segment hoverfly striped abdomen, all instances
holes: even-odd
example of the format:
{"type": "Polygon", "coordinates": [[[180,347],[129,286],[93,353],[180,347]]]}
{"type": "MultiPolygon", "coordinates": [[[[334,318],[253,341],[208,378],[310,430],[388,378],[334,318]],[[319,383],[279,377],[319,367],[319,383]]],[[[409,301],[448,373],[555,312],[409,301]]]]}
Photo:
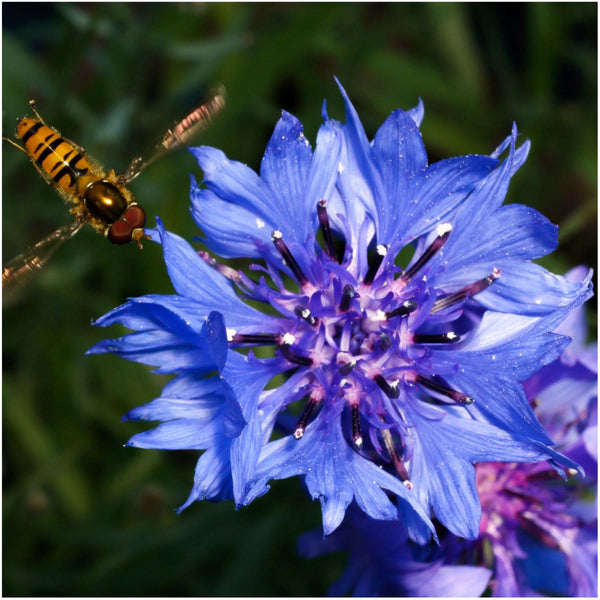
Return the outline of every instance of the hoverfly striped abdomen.
{"type": "Polygon", "coordinates": [[[91,167],[85,156],[69,142],[64,139],[55,131],[36,119],[28,118],[22,118],[17,125],[17,135],[21,140],[32,159],[47,178],[56,184],[58,188],[70,194],[77,194],[77,184],[80,178],[91,171],[91,167]]]}

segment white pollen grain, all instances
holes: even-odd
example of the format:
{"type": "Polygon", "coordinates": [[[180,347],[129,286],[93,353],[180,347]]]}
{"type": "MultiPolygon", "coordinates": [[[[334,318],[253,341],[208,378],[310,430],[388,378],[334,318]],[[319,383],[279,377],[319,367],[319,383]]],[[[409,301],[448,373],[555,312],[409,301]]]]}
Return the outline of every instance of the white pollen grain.
{"type": "Polygon", "coordinates": [[[281,337],[283,343],[286,344],[290,345],[294,343],[296,339],[294,335],[288,332],[281,337]]]}
{"type": "Polygon", "coordinates": [[[263,220],[257,217],[255,222],[258,229],[260,229],[264,228],[266,224],[265,223],[263,220]]]}
{"type": "Polygon", "coordinates": [[[440,224],[439,224],[436,229],[436,235],[441,236],[450,231],[452,231],[452,224],[448,222],[440,224]]]}
{"type": "Polygon", "coordinates": [[[338,164],[338,171],[340,174],[344,171],[344,167],[341,161],[338,164]]]}
{"type": "Polygon", "coordinates": [[[231,342],[236,334],[237,332],[235,329],[231,328],[226,328],[226,333],[228,342],[231,342]]]}

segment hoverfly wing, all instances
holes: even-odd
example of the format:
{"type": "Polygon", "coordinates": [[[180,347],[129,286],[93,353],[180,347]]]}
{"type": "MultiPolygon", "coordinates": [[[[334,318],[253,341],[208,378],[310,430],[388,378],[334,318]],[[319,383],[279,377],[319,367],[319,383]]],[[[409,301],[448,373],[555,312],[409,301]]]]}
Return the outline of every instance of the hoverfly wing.
{"type": "Polygon", "coordinates": [[[139,157],[134,158],[125,172],[119,176],[119,183],[126,185],[138,176],[144,169],[166,153],[185,145],[196,135],[207,128],[211,124],[215,117],[225,106],[226,89],[222,85],[214,90],[209,101],[197,107],[171,128],[166,131],[161,140],[147,158],[139,157]]]}
{"type": "Polygon", "coordinates": [[[85,224],[84,220],[75,219],[73,222],[58,229],[32,246],[29,251],[14,257],[2,270],[2,286],[4,299],[20,286],[24,285],[41,270],[60,246],[66,241],[76,235],[85,224]]]}

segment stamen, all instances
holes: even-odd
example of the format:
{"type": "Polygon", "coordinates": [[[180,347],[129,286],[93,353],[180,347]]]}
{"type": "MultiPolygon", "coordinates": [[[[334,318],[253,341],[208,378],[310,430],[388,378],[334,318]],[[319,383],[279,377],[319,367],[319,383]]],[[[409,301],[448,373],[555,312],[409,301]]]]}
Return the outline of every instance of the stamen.
{"type": "Polygon", "coordinates": [[[280,334],[243,334],[237,333],[232,336],[230,341],[235,344],[244,344],[267,345],[278,345],[280,342],[280,334]]]}
{"type": "Polygon", "coordinates": [[[361,432],[360,422],[360,418],[359,403],[352,403],[350,407],[351,409],[352,436],[352,442],[359,448],[363,445],[363,440],[361,432]]]}
{"type": "Polygon", "coordinates": [[[456,402],[465,405],[469,405],[475,402],[473,398],[463,393],[438,383],[419,374],[415,378],[415,382],[426,388],[447,397],[456,402]]]}
{"type": "Polygon", "coordinates": [[[461,340],[460,336],[455,333],[451,331],[446,333],[440,334],[415,334],[413,337],[413,342],[417,344],[426,344],[455,343],[461,340]]]}
{"type": "Polygon", "coordinates": [[[356,365],[356,361],[352,360],[340,365],[338,368],[339,373],[344,376],[349,375],[356,365]]]}
{"type": "Polygon", "coordinates": [[[301,318],[305,321],[312,326],[316,326],[319,322],[319,319],[311,314],[310,310],[299,305],[295,307],[294,311],[297,316],[301,318]]]}
{"type": "Polygon", "coordinates": [[[382,352],[386,351],[390,348],[392,344],[392,340],[390,336],[388,334],[384,333],[380,333],[379,338],[379,347],[382,352]]]}
{"type": "Polygon", "coordinates": [[[452,225],[449,223],[439,224],[437,228],[438,235],[417,261],[400,277],[407,282],[422,268],[430,261],[433,257],[445,244],[452,230],[452,225]]]}
{"type": "Polygon", "coordinates": [[[337,261],[337,258],[333,238],[331,231],[326,206],[327,202],[324,198],[318,202],[317,207],[318,219],[323,235],[326,247],[326,251],[328,255],[332,260],[337,261]]]}
{"type": "Polygon", "coordinates": [[[284,357],[290,362],[303,366],[312,366],[313,362],[311,358],[303,356],[294,351],[289,344],[283,344],[281,347],[281,352],[284,357]]]}
{"type": "Polygon", "coordinates": [[[491,274],[452,294],[443,297],[435,301],[430,312],[433,313],[437,312],[473,296],[488,288],[494,281],[500,277],[500,269],[494,268],[491,274]]]}
{"type": "Polygon", "coordinates": [[[303,286],[307,284],[308,280],[288,248],[283,239],[283,234],[278,230],[274,230],[272,233],[271,238],[276,249],[278,250],[282,257],[293,273],[300,285],[303,286]]]}
{"type": "Polygon", "coordinates": [[[342,298],[340,302],[340,311],[345,312],[349,309],[351,301],[356,295],[355,291],[352,285],[348,284],[342,289],[342,298]]]}
{"type": "Polygon", "coordinates": [[[370,285],[373,281],[387,253],[388,249],[386,245],[382,244],[378,244],[376,248],[376,252],[373,263],[371,264],[367,273],[364,279],[364,285],[370,285]]]}
{"type": "Polygon", "coordinates": [[[386,448],[394,465],[394,467],[399,477],[404,483],[408,489],[412,489],[412,486],[406,466],[403,460],[399,455],[396,449],[391,433],[389,429],[382,429],[381,432],[386,448]]]}
{"type": "Polygon", "coordinates": [[[302,413],[294,431],[293,435],[296,440],[300,440],[303,436],[305,432],[308,422],[311,415],[317,405],[319,401],[317,398],[311,395],[302,413]]]}
{"type": "Polygon", "coordinates": [[[373,378],[375,382],[389,398],[394,399],[399,397],[398,382],[394,381],[392,384],[388,383],[386,379],[380,373],[373,378]]]}
{"type": "Polygon", "coordinates": [[[204,251],[199,251],[198,254],[207,264],[216,270],[228,279],[236,283],[241,284],[241,276],[239,272],[232,268],[219,262],[204,251]]]}
{"type": "Polygon", "coordinates": [[[417,306],[416,301],[412,300],[407,300],[397,308],[391,311],[385,313],[387,320],[389,320],[397,316],[403,316],[407,315],[416,310],[417,306]]]}

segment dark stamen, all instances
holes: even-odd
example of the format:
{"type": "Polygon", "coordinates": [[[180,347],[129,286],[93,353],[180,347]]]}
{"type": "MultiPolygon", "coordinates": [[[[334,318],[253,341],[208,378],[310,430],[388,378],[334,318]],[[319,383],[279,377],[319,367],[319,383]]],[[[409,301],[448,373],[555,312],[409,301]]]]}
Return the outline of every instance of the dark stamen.
{"type": "Polygon", "coordinates": [[[351,372],[354,368],[356,364],[356,361],[351,360],[344,364],[341,364],[338,368],[339,373],[345,376],[351,373],[351,372]]]}
{"type": "Polygon", "coordinates": [[[403,460],[399,455],[396,449],[390,430],[386,429],[382,429],[381,432],[384,442],[399,478],[403,481],[408,488],[412,490],[412,486],[407,469],[403,460]]]}
{"type": "Polygon", "coordinates": [[[436,382],[421,375],[417,375],[416,380],[417,383],[426,388],[447,397],[456,402],[464,405],[468,405],[474,402],[473,398],[463,393],[436,382]]]}
{"type": "Polygon", "coordinates": [[[324,198],[318,202],[317,207],[318,219],[323,235],[326,247],[326,251],[328,255],[332,260],[337,261],[337,257],[335,251],[334,242],[331,231],[326,206],[327,202],[324,198]]]}
{"type": "Polygon", "coordinates": [[[448,223],[445,223],[438,226],[438,235],[417,261],[402,275],[402,279],[408,281],[428,262],[445,244],[452,230],[452,226],[448,223]]]}
{"type": "Polygon", "coordinates": [[[294,438],[298,440],[302,438],[305,432],[308,421],[313,411],[318,403],[318,400],[311,396],[308,401],[301,415],[293,434],[294,438]]]}
{"type": "Polygon", "coordinates": [[[355,445],[359,448],[362,446],[363,442],[362,434],[361,433],[360,418],[359,403],[353,403],[350,405],[351,411],[352,435],[352,440],[355,445]]]}
{"type": "Polygon", "coordinates": [[[494,268],[491,274],[452,294],[443,297],[435,301],[430,312],[433,313],[437,312],[473,296],[488,288],[494,281],[500,277],[500,269],[494,268]]]}
{"type": "Polygon", "coordinates": [[[278,229],[272,232],[271,238],[275,247],[279,252],[284,260],[291,270],[301,286],[307,285],[308,281],[302,270],[294,258],[283,239],[283,235],[278,229]]]}
{"type": "Polygon", "coordinates": [[[375,382],[382,390],[388,397],[393,399],[399,397],[399,391],[397,387],[397,381],[390,385],[387,381],[383,376],[384,375],[379,374],[373,378],[375,382]]]}
{"type": "Polygon", "coordinates": [[[348,284],[342,289],[342,298],[340,302],[340,311],[345,312],[349,309],[351,301],[356,295],[355,291],[352,285],[348,284]]]}
{"type": "Polygon", "coordinates": [[[377,244],[376,251],[374,259],[364,279],[364,285],[370,285],[373,281],[387,253],[388,247],[383,244],[377,244]]]}
{"type": "Polygon", "coordinates": [[[413,342],[417,344],[436,344],[455,343],[460,341],[460,336],[455,333],[451,331],[446,333],[440,334],[415,334],[413,337],[413,342]]]}
{"type": "Polygon", "coordinates": [[[392,344],[392,340],[390,336],[389,335],[385,333],[381,333],[379,336],[379,346],[381,351],[384,352],[390,348],[392,344]]]}
{"type": "Polygon", "coordinates": [[[312,326],[319,324],[319,319],[311,314],[310,310],[299,305],[295,307],[294,311],[297,316],[305,321],[312,326]]]}
{"type": "Polygon", "coordinates": [[[268,345],[278,345],[280,342],[280,334],[244,334],[236,333],[231,337],[231,342],[235,344],[245,344],[268,345]]]}
{"type": "Polygon", "coordinates": [[[413,300],[407,300],[397,308],[391,311],[385,313],[386,318],[389,320],[397,316],[404,316],[409,314],[414,311],[417,307],[417,303],[413,300]]]}
{"type": "Polygon", "coordinates": [[[290,362],[303,366],[312,366],[313,362],[311,358],[303,356],[294,351],[289,344],[283,344],[281,347],[281,352],[286,359],[290,362]]]}

